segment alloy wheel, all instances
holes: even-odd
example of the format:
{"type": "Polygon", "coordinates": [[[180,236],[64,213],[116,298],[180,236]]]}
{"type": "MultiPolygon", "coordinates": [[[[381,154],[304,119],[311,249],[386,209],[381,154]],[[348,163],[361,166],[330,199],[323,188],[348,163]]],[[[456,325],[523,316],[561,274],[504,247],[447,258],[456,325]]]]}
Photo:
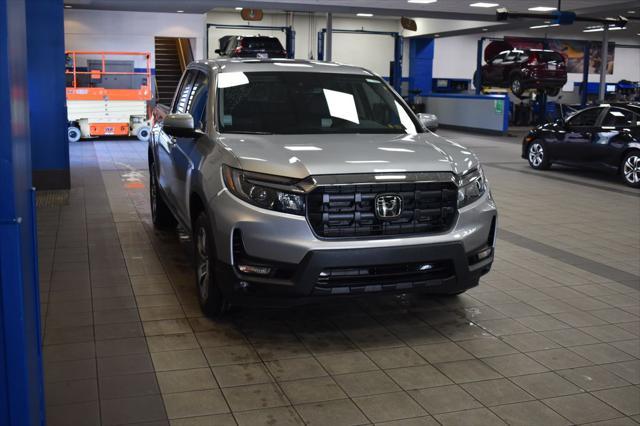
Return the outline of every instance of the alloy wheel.
{"type": "Polygon", "coordinates": [[[513,94],[519,94],[521,91],[521,85],[520,80],[517,80],[517,79],[513,81],[511,86],[513,94]]]}
{"type": "Polygon", "coordinates": [[[640,155],[630,155],[626,160],[623,166],[623,175],[626,181],[632,184],[636,184],[640,182],[640,155]]]}
{"type": "Polygon", "coordinates": [[[209,256],[207,242],[207,233],[204,227],[200,227],[197,232],[196,236],[197,266],[196,272],[197,272],[198,287],[201,299],[204,302],[208,300],[209,294],[209,256]]]}
{"type": "Polygon", "coordinates": [[[530,146],[529,151],[529,160],[531,164],[535,167],[539,167],[543,163],[544,159],[544,150],[541,144],[535,143],[530,146]]]}

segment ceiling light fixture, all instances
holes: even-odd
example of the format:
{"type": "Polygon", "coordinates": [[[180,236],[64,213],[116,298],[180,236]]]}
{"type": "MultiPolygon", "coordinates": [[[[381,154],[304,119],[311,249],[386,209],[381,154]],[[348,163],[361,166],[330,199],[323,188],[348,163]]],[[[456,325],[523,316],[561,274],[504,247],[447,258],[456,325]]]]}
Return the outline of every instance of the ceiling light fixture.
{"type": "Polygon", "coordinates": [[[362,17],[373,17],[374,15],[370,13],[357,13],[357,16],[362,17]]]}
{"type": "Polygon", "coordinates": [[[630,10],[626,13],[631,14],[635,14],[636,13],[635,10],[630,10]]]}
{"type": "Polygon", "coordinates": [[[72,7],[72,5],[64,5],[64,8],[71,9],[72,7]]]}
{"type": "Polygon", "coordinates": [[[480,2],[476,2],[469,5],[470,7],[474,7],[487,8],[496,7],[500,5],[497,3],[480,2]]]}
{"type": "Polygon", "coordinates": [[[529,8],[527,9],[530,11],[545,12],[557,10],[557,8],[556,7],[542,6],[538,6],[529,8]]]}
{"type": "Polygon", "coordinates": [[[175,12],[180,13],[184,13],[184,10],[178,10],[175,12]]]}
{"type": "Polygon", "coordinates": [[[409,3],[425,4],[434,3],[438,1],[436,0],[408,0],[409,3]]]}
{"type": "Polygon", "coordinates": [[[488,28],[482,28],[482,31],[486,31],[484,32],[488,31],[488,28]]]}
{"type": "MultiPolygon", "coordinates": [[[[596,32],[600,32],[604,31],[604,27],[602,26],[590,26],[592,27],[587,27],[582,31],[585,33],[596,32]]],[[[613,25],[609,25],[609,31],[614,31],[623,30],[627,28],[625,28],[613,25]]]]}
{"type": "Polygon", "coordinates": [[[544,24],[542,25],[531,26],[528,28],[533,29],[545,28],[552,27],[556,27],[560,25],[558,24],[544,24]]]}
{"type": "Polygon", "coordinates": [[[235,7],[236,12],[237,11],[240,11],[244,9],[241,7],[235,7]]]}

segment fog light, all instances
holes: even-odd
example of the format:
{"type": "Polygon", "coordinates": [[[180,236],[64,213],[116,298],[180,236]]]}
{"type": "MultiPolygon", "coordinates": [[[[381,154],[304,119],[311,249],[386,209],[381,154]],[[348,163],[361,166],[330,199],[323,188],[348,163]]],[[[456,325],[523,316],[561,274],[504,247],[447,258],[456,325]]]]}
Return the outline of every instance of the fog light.
{"type": "Polygon", "coordinates": [[[238,265],[238,270],[243,273],[247,274],[262,275],[267,275],[271,272],[271,268],[270,267],[250,265],[238,265]]]}
{"type": "Polygon", "coordinates": [[[478,261],[480,261],[487,258],[491,255],[492,251],[492,249],[493,248],[489,247],[477,253],[477,257],[478,261]]]}

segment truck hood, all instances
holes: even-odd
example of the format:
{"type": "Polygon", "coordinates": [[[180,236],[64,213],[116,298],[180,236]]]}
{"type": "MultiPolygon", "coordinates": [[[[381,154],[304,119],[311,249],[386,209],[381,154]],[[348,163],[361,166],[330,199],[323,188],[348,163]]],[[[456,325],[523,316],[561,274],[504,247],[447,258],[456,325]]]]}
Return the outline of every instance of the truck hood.
{"type": "Polygon", "coordinates": [[[472,152],[460,145],[433,133],[411,134],[343,134],[321,135],[275,135],[221,134],[219,140],[238,162],[235,166],[245,170],[256,172],[302,179],[310,175],[320,175],[372,173],[425,172],[451,172],[461,175],[477,165],[477,158],[472,152]]]}

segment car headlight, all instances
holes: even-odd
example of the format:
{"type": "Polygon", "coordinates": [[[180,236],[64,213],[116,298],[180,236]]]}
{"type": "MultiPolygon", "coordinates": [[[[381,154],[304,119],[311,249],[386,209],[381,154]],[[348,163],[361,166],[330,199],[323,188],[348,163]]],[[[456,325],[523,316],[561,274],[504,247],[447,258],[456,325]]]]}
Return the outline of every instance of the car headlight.
{"type": "Polygon", "coordinates": [[[132,123],[137,124],[138,124],[142,123],[146,121],[146,117],[144,116],[132,116],[132,123]]]}
{"type": "Polygon", "coordinates": [[[223,165],[222,170],[224,182],[229,191],[239,198],[249,203],[262,208],[287,213],[299,215],[305,215],[305,195],[303,189],[297,186],[294,182],[287,178],[244,171],[223,165]]]}
{"type": "Polygon", "coordinates": [[[466,206],[480,198],[487,190],[487,183],[482,169],[479,165],[478,167],[465,174],[460,180],[458,188],[458,208],[466,206]]]}

